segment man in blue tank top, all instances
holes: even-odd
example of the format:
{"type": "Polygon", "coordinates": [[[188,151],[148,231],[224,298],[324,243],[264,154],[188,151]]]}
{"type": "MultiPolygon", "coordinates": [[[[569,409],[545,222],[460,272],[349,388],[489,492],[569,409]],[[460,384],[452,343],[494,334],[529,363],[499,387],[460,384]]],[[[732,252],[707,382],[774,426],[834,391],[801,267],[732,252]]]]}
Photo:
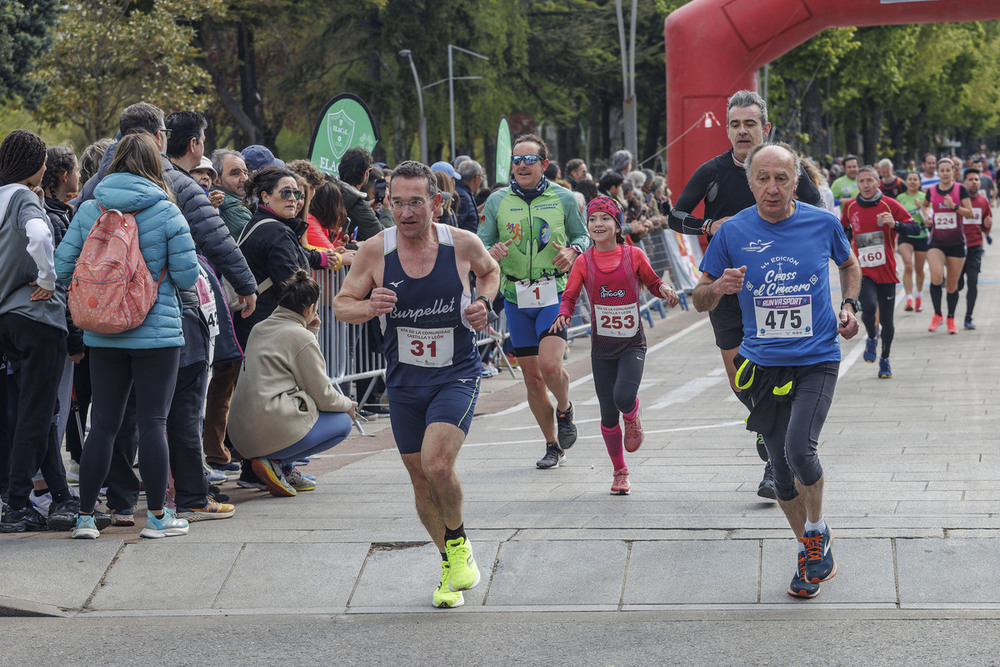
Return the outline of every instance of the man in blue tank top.
{"type": "Polygon", "coordinates": [[[486,327],[489,308],[499,288],[499,268],[474,233],[432,223],[432,214],[441,197],[432,171],[420,162],[406,161],[393,170],[389,200],[396,226],[384,230],[361,246],[334,304],[336,318],[356,325],[378,316],[385,337],[386,379],[393,435],[413,485],[418,515],[442,555],[442,576],[432,598],[435,608],[458,607],[464,602],[461,590],[472,589],[481,578],[464,531],[461,483],[455,471],[455,461],[471,423],[482,374],[473,331],[486,327]],[[479,297],[471,299],[469,273],[475,274],[479,297]]]}

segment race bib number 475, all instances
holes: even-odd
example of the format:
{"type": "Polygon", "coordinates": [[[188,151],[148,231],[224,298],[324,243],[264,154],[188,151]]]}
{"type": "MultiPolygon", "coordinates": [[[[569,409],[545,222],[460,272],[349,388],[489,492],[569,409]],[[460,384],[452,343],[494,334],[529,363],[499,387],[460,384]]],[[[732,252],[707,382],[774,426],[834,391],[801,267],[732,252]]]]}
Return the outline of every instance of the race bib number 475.
{"type": "Polygon", "coordinates": [[[809,337],[813,336],[813,323],[811,301],[811,296],[807,295],[795,296],[759,297],[754,298],[754,307],[757,330],[757,337],[762,338],[778,338],[809,337]]]}

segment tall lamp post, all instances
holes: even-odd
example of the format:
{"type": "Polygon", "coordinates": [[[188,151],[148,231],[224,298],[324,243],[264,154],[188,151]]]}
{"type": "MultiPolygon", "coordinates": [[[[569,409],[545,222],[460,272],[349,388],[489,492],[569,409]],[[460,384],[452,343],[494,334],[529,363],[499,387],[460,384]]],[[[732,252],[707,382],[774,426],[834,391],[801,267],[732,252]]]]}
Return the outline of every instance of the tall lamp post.
{"type": "Polygon", "coordinates": [[[622,0],[616,0],[616,6],[622,62],[624,140],[625,148],[631,152],[635,162],[634,167],[638,167],[640,163],[640,156],[638,155],[637,114],[635,84],[635,43],[637,16],[637,0],[632,1],[630,28],[630,42],[626,46],[626,38],[622,4],[622,0]]]}
{"type": "MultiPolygon", "coordinates": [[[[398,52],[399,55],[408,59],[415,82],[418,99],[418,107],[420,119],[419,126],[419,137],[420,161],[426,165],[428,162],[428,154],[426,130],[426,119],[424,113],[422,94],[422,89],[417,71],[412,56],[412,52],[408,49],[403,49],[398,52]]],[[[452,129],[452,143],[454,146],[454,129],[452,129]]]]}
{"type": "Polygon", "coordinates": [[[455,155],[455,124],[454,101],[454,81],[456,78],[461,79],[478,79],[483,77],[454,77],[453,72],[453,63],[452,54],[454,49],[485,60],[489,62],[489,58],[480,54],[464,48],[449,44],[448,47],[448,73],[449,87],[451,143],[450,148],[450,159],[454,161],[455,155]]]}

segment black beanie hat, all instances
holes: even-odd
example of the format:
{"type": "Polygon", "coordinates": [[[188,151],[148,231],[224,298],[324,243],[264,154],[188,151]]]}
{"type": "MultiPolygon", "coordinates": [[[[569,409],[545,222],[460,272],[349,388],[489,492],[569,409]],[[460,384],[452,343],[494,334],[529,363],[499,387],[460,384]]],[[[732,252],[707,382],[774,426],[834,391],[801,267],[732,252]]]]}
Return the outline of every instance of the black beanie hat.
{"type": "Polygon", "coordinates": [[[45,164],[46,154],[46,146],[43,140],[37,135],[27,130],[12,130],[0,144],[0,185],[5,185],[21,181],[35,174],[45,164]]]}

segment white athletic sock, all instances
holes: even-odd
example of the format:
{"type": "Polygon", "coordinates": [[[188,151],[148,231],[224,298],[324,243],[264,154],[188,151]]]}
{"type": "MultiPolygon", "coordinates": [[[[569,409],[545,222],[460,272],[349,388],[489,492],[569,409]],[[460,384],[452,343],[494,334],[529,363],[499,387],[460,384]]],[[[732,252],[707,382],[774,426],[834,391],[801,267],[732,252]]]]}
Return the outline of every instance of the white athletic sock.
{"type": "Polygon", "coordinates": [[[814,523],[807,520],[805,523],[805,532],[815,531],[822,532],[826,530],[827,526],[824,519],[821,517],[818,521],[814,523]]]}

